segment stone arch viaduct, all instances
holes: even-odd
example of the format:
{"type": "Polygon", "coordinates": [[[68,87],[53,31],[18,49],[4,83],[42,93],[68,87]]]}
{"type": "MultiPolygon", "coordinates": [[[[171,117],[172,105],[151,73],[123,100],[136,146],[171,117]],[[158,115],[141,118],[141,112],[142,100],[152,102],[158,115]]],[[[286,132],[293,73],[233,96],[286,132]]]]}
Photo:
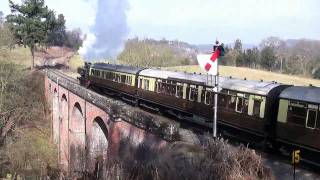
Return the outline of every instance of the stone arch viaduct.
{"type": "Polygon", "coordinates": [[[120,141],[125,138],[135,145],[142,143],[142,142],[157,148],[165,145],[168,141],[172,141],[178,132],[178,124],[167,119],[145,112],[121,102],[98,94],[80,86],[76,80],[68,77],[57,71],[51,70],[46,70],[45,83],[45,95],[52,113],[52,141],[57,144],[59,163],[62,169],[67,172],[75,172],[94,171],[95,166],[98,157],[105,161],[117,155],[119,149],[120,141]]]}

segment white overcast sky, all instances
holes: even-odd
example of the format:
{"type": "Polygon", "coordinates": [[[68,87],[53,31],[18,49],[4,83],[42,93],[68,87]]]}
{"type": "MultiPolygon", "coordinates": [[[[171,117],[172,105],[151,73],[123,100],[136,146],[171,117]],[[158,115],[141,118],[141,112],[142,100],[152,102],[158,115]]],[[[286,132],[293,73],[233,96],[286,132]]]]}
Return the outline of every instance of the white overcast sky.
{"type": "MultiPolygon", "coordinates": [[[[320,0],[214,0],[129,0],[130,6],[127,13],[128,17],[128,25],[130,29],[129,37],[154,38],[159,39],[163,38],[170,39],[177,39],[196,44],[207,43],[212,43],[217,38],[223,42],[230,43],[239,37],[245,44],[257,44],[264,38],[271,36],[277,36],[284,39],[295,38],[299,38],[320,39],[320,0]]],[[[46,4],[57,12],[65,15],[68,29],[80,27],[86,33],[90,25],[94,22],[96,5],[96,0],[46,0],[46,4]]],[[[10,12],[8,6],[8,0],[0,0],[0,10],[7,14],[10,12]]],[[[19,0],[14,1],[19,3],[19,0]]]]}

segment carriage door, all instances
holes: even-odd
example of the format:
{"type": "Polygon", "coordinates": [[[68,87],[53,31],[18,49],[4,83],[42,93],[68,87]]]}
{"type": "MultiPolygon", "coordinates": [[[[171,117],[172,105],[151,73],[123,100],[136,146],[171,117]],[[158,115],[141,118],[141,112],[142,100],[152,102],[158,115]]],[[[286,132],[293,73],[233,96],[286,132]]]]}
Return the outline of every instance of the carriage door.
{"type": "Polygon", "coordinates": [[[306,127],[309,128],[314,129],[316,125],[316,121],[318,113],[317,114],[318,110],[317,112],[318,106],[316,105],[310,105],[309,103],[308,108],[307,114],[306,127]]]}

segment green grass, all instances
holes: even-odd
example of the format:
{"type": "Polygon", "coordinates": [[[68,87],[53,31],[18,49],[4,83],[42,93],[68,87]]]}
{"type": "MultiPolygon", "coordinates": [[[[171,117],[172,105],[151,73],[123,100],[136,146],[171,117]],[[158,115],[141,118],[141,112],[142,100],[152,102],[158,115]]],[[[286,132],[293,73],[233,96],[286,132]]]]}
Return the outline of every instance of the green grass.
{"type": "Polygon", "coordinates": [[[29,48],[19,47],[18,46],[12,50],[4,48],[0,48],[0,60],[1,62],[12,63],[20,65],[27,67],[30,67],[32,57],[29,48]]]}

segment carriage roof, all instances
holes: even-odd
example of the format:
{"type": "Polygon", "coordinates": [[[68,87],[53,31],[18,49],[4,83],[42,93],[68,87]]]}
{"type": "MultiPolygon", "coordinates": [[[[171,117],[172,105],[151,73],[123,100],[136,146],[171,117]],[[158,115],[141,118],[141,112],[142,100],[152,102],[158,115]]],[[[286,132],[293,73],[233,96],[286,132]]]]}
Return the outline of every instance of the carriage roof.
{"type": "Polygon", "coordinates": [[[309,102],[313,103],[320,104],[320,88],[311,86],[310,87],[296,86],[286,88],[280,95],[280,98],[295,100],[309,102]]]}
{"type": "MultiPolygon", "coordinates": [[[[265,82],[239,79],[226,77],[219,77],[219,84],[220,88],[238,91],[262,95],[267,95],[273,88],[282,85],[274,82],[265,82]]],[[[168,71],[159,69],[146,69],[141,71],[139,75],[163,79],[175,80],[183,82],[203,85],[210,86],[214,86],[214,77],[211,81],[211,77],[203,74],[196,74],[181,72],[168,71]]]]}
{"type": "Polygon", "coordinates": [[[124,65],[110,64],[104,63],[96,63],[92,65],[91,68],[104,70],[113,71],[121,72],[126,73],[135,74],[141,70],[145,68],[139,67],[130,66],[124,65]]]}

